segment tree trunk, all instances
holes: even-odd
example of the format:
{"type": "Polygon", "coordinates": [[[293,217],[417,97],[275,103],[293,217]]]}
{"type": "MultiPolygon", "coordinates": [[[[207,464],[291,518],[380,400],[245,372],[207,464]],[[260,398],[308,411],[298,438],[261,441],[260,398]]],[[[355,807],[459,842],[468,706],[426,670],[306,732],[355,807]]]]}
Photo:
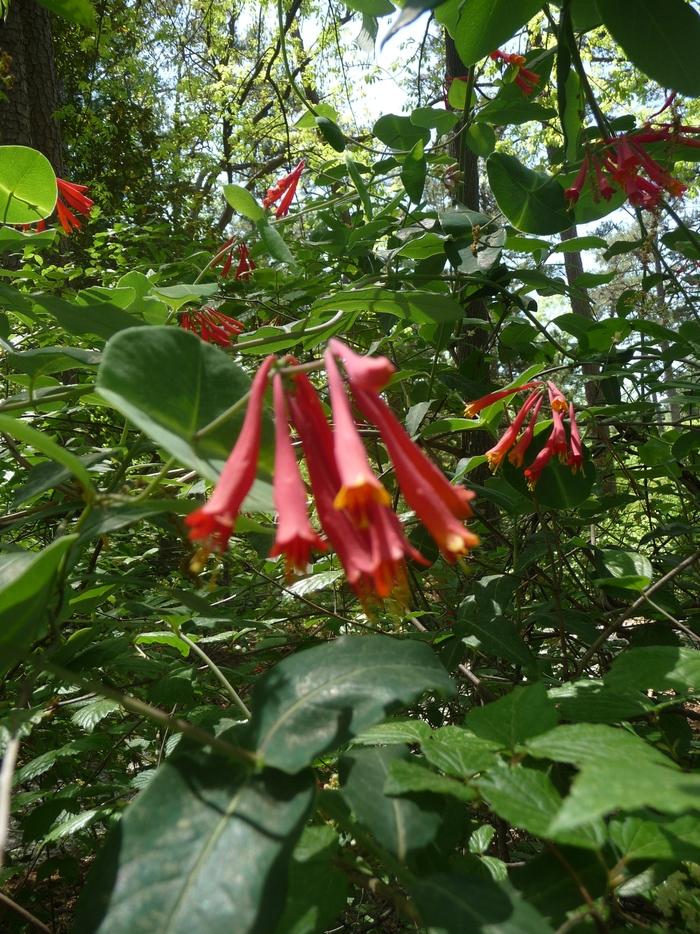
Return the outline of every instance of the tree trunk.
{"type": "MultiPolygon", "coordinates": [[[[485,384],[489,382],[489,368],[485,350],[489,336],[487,328],[478,327],[464,330],[463,325],[459,331],[455,355],[460,370],[472,380],[485,384]]],[[[452,154],[459,166],[460,182],[454,192],[455,200],[471,210],[478,211],[480,206],[478,157],[464,143],[464,134],[458,133],[451,145],[452,154]]],[[[468,70],[461,59],[451,36],[445,31],[446,75],[447,88],[453,79],[467,76],[468,70]]],[[[463,455],[470,456],[481,454],[493,445],[489,434],[483,431],[469,431],[463,433],[463,455]]],[[[465,317],[482,319],[488,322],[488,313],[483,300],[472,300],[465,308],[465,317]]],[[[485,472],[481,471],[478,479],[482,480],[485,472]]],[[[455,129],[455,134],[460,128],[459,124],[455,129]]]]}
{"type": "Polygon", "coordinates": [[[61,131],[55,115],[59,105],[59,100],[52,38],[50,12],[32,0],[12,0],[6,22],[0,21],[0,54],[5,53],[10,59],[8,64],[12,82],[6,93],[6,100],[0,101],[0,143],[30,146],[42,152],[49,160],[58,175],[65,175],[61,131]]]}

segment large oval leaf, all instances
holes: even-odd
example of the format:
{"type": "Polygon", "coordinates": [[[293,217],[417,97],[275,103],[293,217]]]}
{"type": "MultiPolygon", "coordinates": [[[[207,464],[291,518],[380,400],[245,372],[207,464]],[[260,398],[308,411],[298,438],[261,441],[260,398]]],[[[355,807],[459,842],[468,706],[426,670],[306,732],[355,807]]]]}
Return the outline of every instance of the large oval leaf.
{"type": "MultiPolygon", "coordinates": [[[[595,467],[588,453],[584,448],[584,458],[582,467],[575,473],[566,465],[562,463],[555,457],[548,462],[533,492],[529,490],[523,470],[515,467],[505,458],[502,466],[504,479],[519,492],[535,500],[539,507],[547,509],[572,509],[582,504],[590,495],[596,475],[595,467]]],[[[527,453],[524,467],[528,467],[542,448],[549,433],[545,430],[539,433],[534,439],[527,453]]]]}
{"type": "Polygon", "coordinates": [[[700,16],[686,0],[635,0],[634,5],[627,0],[597,0],[598,9],[607,28],[632,62],[643,72],[664,87],[692,96],[700,95],[700,61],[697,56],[700,45],[700,16]]]}
{"type": "Polygon", "coordinates": [[[313,304],[311,311],[311,319],[319,318],[325,312],[333,311],[385,313],[417,323],[439,323],[458,320],[464,313],[462,308],[449,295],[431,292],[411,291],[396,292],[377,288],[368,288],[344,291],[320,299],[313,304]]]}
{"type": "Polygon", "coordinates": [[[48,160],[42,153],[25,146],[0,146],[0,222],[7,224],[31,224],[49,216],[54,211],[57,195],[57,187],[55,174],[48,160]]]}
{"type": "MultiPolygon", "coordinates": [[[[216,480],[238,434],[245,408],[214,431],[198,439],[197,432],[220,415],[249,390],[250,382],[245,373],[220,349],[206,343],[195,335],[175,327],[156,326],[148,328],[134,328],[121,331],[107,343],[98,373],[97,383],[99,394],[180,462],[192,467],[205,477],[216,480]]],[[[245,508],[254,508],[250,501],[245,508]]]]}
{"type": "Polygon", "coordinates": [[[160,769],[148,787],[127,810],[117,830],[109,838],[89,877],[77,909],[74,930],[86,934],[188,934],[199,931],[221,934],[273,931],[284,907],[288,858],[313,802],[314,778],[308,771],[292,777],[268,770],[254,776],[209,752],[188,750],[174,754],[160,769]]]}
{"type": "Polygon", "coordinates": [[[454,693],[454,684],[427,644],[377,636],[347,636],[289,657],[270,671],[257,683],[252,701],[253,717],[250,729],[250,739],[266,764],[291,772],[301,770],[318,755],[338,746],[385,717],[386,712],[397,706],[411,703],[427,691],[434,691],[445,697],[454,693]]]}
{"type": "Polygon", "coordinates": [[[483,58],[510,38],[540,10],[542,5],[540,0],[461,0],[449,0],[436,8],[436,18],[445,26],[452,37],[464,65],[469,66],[483,58]]]}
{"type": "Polygon", "coordinates": [[[498,206],[514,227],[524,232],[536,234],[551,234],[559,232],[571,226],[572,220],[567,211],[563,189],[556,180],[549,176],[529,169],[513,156],[500,152],[495,152],[486,160],[489,183],[498,206]]]}

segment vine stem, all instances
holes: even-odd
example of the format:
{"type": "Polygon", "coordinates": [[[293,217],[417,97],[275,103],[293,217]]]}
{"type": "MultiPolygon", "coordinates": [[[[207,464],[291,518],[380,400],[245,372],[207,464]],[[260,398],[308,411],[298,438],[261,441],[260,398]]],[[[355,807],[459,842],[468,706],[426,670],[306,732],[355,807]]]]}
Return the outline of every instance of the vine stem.
{"type": "Polygon", "coordinates": [[[252,714],[238,693],[220,669],[210,657],[191,639],[178,628],[174,627],[176,634],[207,666],[212,671],[223,686],[231,698],[247,719],[251,718],[252,714]]]}
{"type": "Polygon", "coordinates": [[[44,670],[97,695],[115,701],[127,710],[157,723],[173,732],[180,733],[202,746],[208,747],[226,757],[250,767],[257,768],[262,764],[258,755],[254,752],[232,744],[178,717],[173,716],[135,697],[101,683],[84,678],[73,672],[44,659],[37,666],[44,670]]]}
{"type": "Polygon", "coordinates": [[[51,929],[27,910],[5,894],[0,891],[0,903],[7,905],[10,909],[14,911],[39,930],[47,934],[51,934],[51,929]]]}
{"type": "Polygon", "coordinates": [[[650,596],[684,570],[692,565],[700,559],[700,550],[691,555],[653,584],[648,587],[631,605],[604,630],[592,644],[577,666],[577,672],[581,673],[600,646],[641,606],[645,603],[650,596]]]}

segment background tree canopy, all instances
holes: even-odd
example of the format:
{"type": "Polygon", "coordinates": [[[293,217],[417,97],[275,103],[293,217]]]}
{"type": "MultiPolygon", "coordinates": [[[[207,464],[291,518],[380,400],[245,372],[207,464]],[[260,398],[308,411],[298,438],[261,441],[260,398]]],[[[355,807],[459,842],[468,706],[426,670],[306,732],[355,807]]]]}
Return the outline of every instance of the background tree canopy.
{"type": "Polygon", "coordinates": [[[699,185],[700,11],[687,0],[396,0],[226,0],[0,0],[0,291],[2,527],[0,546],[0,926],[4,930],[120,934],[382,932],[700,931],[700,602],[700,394],[699,185]]]}

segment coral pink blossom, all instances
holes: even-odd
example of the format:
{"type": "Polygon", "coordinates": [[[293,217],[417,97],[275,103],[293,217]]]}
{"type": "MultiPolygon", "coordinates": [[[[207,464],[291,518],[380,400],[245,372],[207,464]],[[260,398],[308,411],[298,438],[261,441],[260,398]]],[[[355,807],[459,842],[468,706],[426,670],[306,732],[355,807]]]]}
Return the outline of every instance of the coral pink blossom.
{"type": "Polygon", "coordinates": [[[525,454],[531,444],[534,434],[534,430],[540,410],[544,401],[544,395],[539,394],[535,403],[529,423],[519,439],[508,455],[509,461],[515,466],[519,468],[522,466],[525,454]]]}
{"type": "Polygon", "coordinates": [[[333,337],[328,343],[329,350],[342,361],[351,386],[377,393],[385,388],[396,368],[386,356],[373,357],[366,355],[361,355],[352,350],[345,344],[333,337]]]}
{"type": "Polygon", "coordinates": [[[366,512],[368,505],[372,500],[388,507],[391,501],[389,495],[370,467],[366,452],[354,421],[346,391],[332,352],[327,349],[324,355],[333,419],[334,454],[341,484],[334,501],[335,509],[347,509],[353,519],[361,525],[365,525],[367,521],[366,512]]]}
{"type": "Polygon", "coordinates": [[[296,191],[302,173],[305,167],[305,163],[303,159],[291,171],[284,176],[269,189],[263,201],[263,207],[267,208],[279,201],[280,202],[276,210],[276,217],[281,218],[287,215],[296,191]]]}
{"type": "Polygon", "coordinates": [[[209,551],[224,551],[232,533],[243,502],[255,480],[260,447],[262,411],[269,371],[275,360],[274,354],[265,359],[252,381],[248,405],[239,436],[226,462],[212,495],[206,504],[189,514],[184,521],[190,528],[189,536],[192,540],[201,542],[209,551]]]}
{"type": "Polygon", "coordinates": [[[537,455],[531,465],[525,469],[524,474],[528,482],[530,489],[534,489],[544,468],[555,453],[549,439],[537,455]]]}
{"type": "Polygon", "coordinates": [[[449,483],[442,473],[411,440],[386,404],[377,395],[353,387],[353,393],[363,414],[377,426],[391,458],[399,485],[406,501],[435,540],[445,558],[452,561],[478,544],[478,537],[465,528],[459,520],[471,515],[470,501],[474,493],[449,483]]]}
{"type": "Polygon", "coordinates": [[[277,373],[273,380],[274,415],[275,421],[275,457],[273,487],[273,501],[278,514],[276,535],[270,556],[285,555],[288,574],[294,570],[301,572],[306,571],[312,549],[325,551],[327,547],[309,524],[306,492],[297,463],[289,432],[287,405],[281,376],[277,373]]]}
{"type": "Polygon", "coordinates": [[[66,234],[71,234],[73,230],[81,228],[81,223],[70,208],[84,216],[89,216],[93,206],[94,202],[85,194],[88,190],[87,186],[72,183],[57,177],[56,179],[58,194],[56,205],[56,209],[61,226],[66,234]]]}
{"type": "Polygon", "coordinates": [[[181,315],[179,323],[182,328],[198,334],[205,342],[218,344],[223,347],[228,347],[234,342],[236,337],[245,330],[245,325],[237,319],[228,316],[211,306],[205,306],[198,310],[185,312],[181,315]]]}
{"type": "Polygon", "coordinates": [[[568,404],[561,390],[551,381],[547,381],[547,386],[550,404],[552,410],[562,413],[568,411],[568,404]]]}
{"type": "Polygon", "coordinates": [[[515,74],[514,81],[524,94],[529,96],[534,93],[536,87],[540,80],[540,76],[531,70],[524,67],[526,60],[524,56],[514,53],[505,53],[500,50],[495,50],[488,56],[495,61],[503,61],[515,68],[515,74]]]}
{"type": "Polygon", "coordinates": [[[468,403],[465,408],[465,417],[472,417],[483,409],[500,400],[521,391],[537,388],[541,385],[539,381],[533,381],[518,386],[490,393],[473,402],[468,403]]]}
{"type": "Polygon", "coordinates": [[[514,445],[524,422],[528,414],[539,398],[541,398],[541,393],[535,391],[530,394],[521,407],[513,421],[496,445],[487,451],[485,455],[492,470],[495,470],[500,464],[506,454],[514,445]]]}
{"type": "Polygon", "coordinates": [[[240,243],[237,251],[239,260],[235,273],[235,279],[238,280],[249,276],[255,270],[256,266],[250,255],[249,247],[244,243],[240,243]]]}

